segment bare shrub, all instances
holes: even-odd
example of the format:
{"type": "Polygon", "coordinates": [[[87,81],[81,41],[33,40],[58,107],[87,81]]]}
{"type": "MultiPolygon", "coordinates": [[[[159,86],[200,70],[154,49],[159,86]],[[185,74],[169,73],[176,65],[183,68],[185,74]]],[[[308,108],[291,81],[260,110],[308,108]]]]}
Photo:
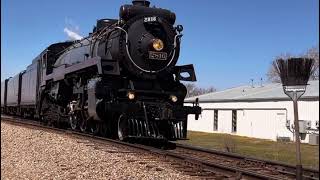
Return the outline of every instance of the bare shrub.
{"type": "Polygon", "coordinates": [[[232,136],[233,135],[225,134],[223,138],[223,143],[225,151],[233,153],[237,152],[236,151],[236,142],[232,136]]]}
{"type": "Polygon", "coordinates": [[[214,92],[217,90],[213,87],[204,88],[198,87],[195,84],[191,83],[185,83],[184,85],[186,86],[187,90],[187,96],[185,97],[191,97],[200,95],[212,92],[214,92]]]}

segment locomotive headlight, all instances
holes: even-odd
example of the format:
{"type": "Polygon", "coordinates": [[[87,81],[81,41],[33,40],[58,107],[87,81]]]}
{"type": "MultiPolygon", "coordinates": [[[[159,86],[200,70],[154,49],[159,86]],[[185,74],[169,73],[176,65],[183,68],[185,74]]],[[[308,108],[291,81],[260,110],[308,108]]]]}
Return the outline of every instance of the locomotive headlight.
{"type": "Polygon", "coordinates": [[[178,96],[172,95],[169,97],[171,101],[175,103],[176,101],[177,103],[178,98],[176,97],[178,96]]]}
{"type": "Polygon", "coordinates": [[[127,95],[130,100],[133,100],[135,98],[135,94],[132,92],[128,92],[128,94],[127,95]]]}
{"type": "Polygon", "coordinates": [[[160,51],[164,48],[164,44],[162,40],[160,39],[154,39],[152,43],[152,46],[156,51],[160,51]]]}

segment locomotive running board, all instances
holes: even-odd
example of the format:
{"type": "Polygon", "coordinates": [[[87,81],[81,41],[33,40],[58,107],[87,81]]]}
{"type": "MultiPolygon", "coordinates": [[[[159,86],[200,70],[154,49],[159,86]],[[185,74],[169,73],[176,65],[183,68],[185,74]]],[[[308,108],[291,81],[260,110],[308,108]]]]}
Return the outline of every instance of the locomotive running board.
{"type": "Polygon", "coordinates": [[[61,80],[65,78],[65,75],[94,66],[97,66],[98,74],[104,74],[119,75],[120,73],[118,62],[106,60],[107,59],[102,59],[99,57],[93,57],[95,58],[90,58],[77,64],[69,65],[64,64],[60,66],[53,69],[53,73],[49,74],[50,75],[45,76],[44,81],[41,86],[45,85],[45,81],[52,79],[55,81],[61,80]]]}

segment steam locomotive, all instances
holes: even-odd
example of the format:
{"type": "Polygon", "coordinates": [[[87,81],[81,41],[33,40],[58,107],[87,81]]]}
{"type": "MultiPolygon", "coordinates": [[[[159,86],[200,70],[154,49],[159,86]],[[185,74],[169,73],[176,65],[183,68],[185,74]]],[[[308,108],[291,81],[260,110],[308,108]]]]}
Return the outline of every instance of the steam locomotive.
{"type": "Polygon", "coordinates": [[[193,65],[176,66],[179,54],[183,28],[181,25],[174,26],[176,18],[175,13],[165,9],[150,7],[150,1],[135,0],[129,5],[124,5],[120,7],[119,19],[100,19],[89,36],[77,41],[69,41],[52,44],[37,56],[25,70],[1,83],[1,109],[3,113],[35,118],[47,124],[66,128],[68,126],[75,130],[79,130],[123,140],[134,139],[176,140],[186,138],[187,132],[187,114],[194,114],[197,118],[202,111],[197,102],[192,106],[184,106],[183,103],[187,92],[186,87],[179,81],[196,81],[193,65]]]}

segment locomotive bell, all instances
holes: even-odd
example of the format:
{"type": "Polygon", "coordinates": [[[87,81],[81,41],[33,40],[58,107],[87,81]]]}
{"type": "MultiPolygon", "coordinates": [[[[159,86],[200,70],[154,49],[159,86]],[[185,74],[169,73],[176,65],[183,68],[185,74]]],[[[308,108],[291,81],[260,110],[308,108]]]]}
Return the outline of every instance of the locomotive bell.
{"type": "Polygon", "coordinates": [[[183,26],[181,25],[177,25],[177,27],[175,28],[180,34],[183,30],[183,26]]]}

